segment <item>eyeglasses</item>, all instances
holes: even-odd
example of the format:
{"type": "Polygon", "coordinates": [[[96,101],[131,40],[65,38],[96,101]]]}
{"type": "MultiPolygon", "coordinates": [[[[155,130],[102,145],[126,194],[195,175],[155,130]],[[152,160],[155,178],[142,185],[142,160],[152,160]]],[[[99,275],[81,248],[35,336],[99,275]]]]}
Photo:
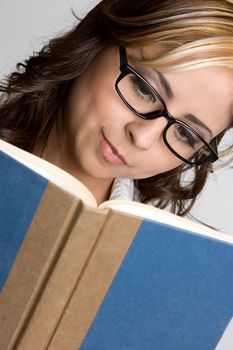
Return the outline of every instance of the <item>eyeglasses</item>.
{"type": "Polygon", "coordinates": [[[156,90],[144,77],[128,64],[127,59],[126,50],[123,46],[119,48],[120,56],[120,70],[121,72],[115,84],[115,88],[120,98],[131,111],[137,116],[145,120],[152,120],[161,117],[165,117],[167,120],[167,124],[163,131],[163,141],[170,151],[178,158],[190,165],[199,165],[208,162],[213,162],[218,159],[217,148],[217,144],[212,140],[200,136],[198,132],[186,123],[173,117],[168,111],[165,102],[156,90]]]}

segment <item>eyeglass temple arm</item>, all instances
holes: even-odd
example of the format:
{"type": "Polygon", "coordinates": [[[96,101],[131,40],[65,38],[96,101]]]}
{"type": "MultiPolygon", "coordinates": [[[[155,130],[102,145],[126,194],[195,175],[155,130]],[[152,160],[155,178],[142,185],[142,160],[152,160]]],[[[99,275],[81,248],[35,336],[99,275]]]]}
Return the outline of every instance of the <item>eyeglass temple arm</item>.
{"type": "Polygon", "coordinates": [[[217,155],[218,155],[218,149],[217,140],[215,137],[210,143],[211,146],[217,155]]]}
{"type": "Polygon", "coordinates": [[[120,53],[120,69],[122,70],[127,64],[127,60],[126,51],[125,47],[121,46],[119,47],[120,53]]]}

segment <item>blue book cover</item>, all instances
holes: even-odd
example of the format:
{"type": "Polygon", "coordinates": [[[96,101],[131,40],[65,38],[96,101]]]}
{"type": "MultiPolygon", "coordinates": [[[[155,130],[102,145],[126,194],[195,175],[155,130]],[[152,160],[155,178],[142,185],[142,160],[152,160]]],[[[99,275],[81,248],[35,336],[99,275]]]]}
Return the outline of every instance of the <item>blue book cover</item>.
{"type": "MultiPolygon", "coordinates": [[[[117,273],[103,302],[100,307],[90,328],[80,348],[82,350],[155,350],[214,350],[233,316],[233,245],[213,239],[190,233],[165,225],[144,220],[117,273]]],[[[226,350],[232,349],[229,346],[226,350]]]]}
{"type": "Polygon", "coordinates": [[[41,199],[48,184],[48,180],[44,178],[35,172],[20,163],[3,152],[0,151],[0,293],[5,283],[9,273],[26,235],[35,213],[40,203],[41,199]]]}

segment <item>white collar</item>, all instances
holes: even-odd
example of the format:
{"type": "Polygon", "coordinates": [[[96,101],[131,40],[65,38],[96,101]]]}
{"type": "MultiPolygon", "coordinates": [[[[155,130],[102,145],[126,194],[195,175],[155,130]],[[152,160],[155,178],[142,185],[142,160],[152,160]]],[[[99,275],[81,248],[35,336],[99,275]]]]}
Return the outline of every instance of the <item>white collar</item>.
{"type": "Polygon", "coordinates": [[[135,200],[135,188],[134,183],[132,179],[124,178],[116,178],[113,183],[109,200],[135,200]]]}

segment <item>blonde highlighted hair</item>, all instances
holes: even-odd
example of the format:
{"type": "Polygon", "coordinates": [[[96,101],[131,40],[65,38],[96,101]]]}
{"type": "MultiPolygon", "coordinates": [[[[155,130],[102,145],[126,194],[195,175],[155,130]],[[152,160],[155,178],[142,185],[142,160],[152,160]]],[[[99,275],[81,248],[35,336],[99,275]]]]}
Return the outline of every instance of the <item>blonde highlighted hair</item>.
{"type": "Polygon", "coordinates": [[[131,47],[143,47],[155,45],[161,45],[164,49],[164,53],[159,57],[143,59],[133,58],[138,63],[142,63],[153,67],[162,72],[176,72],[210,66],[222,66],[233,68],[233,1],[229,0],[213,0],[191,1],[186,0],[180,1],[161,0],[157,1],[144,1],[145,8],[140,16],[133,16],[121,17],[108,12],[108,8],[104,9],[104,14],[111,25],[113,29],[113,34],[117,39],[121,45],[131,47]]]}

